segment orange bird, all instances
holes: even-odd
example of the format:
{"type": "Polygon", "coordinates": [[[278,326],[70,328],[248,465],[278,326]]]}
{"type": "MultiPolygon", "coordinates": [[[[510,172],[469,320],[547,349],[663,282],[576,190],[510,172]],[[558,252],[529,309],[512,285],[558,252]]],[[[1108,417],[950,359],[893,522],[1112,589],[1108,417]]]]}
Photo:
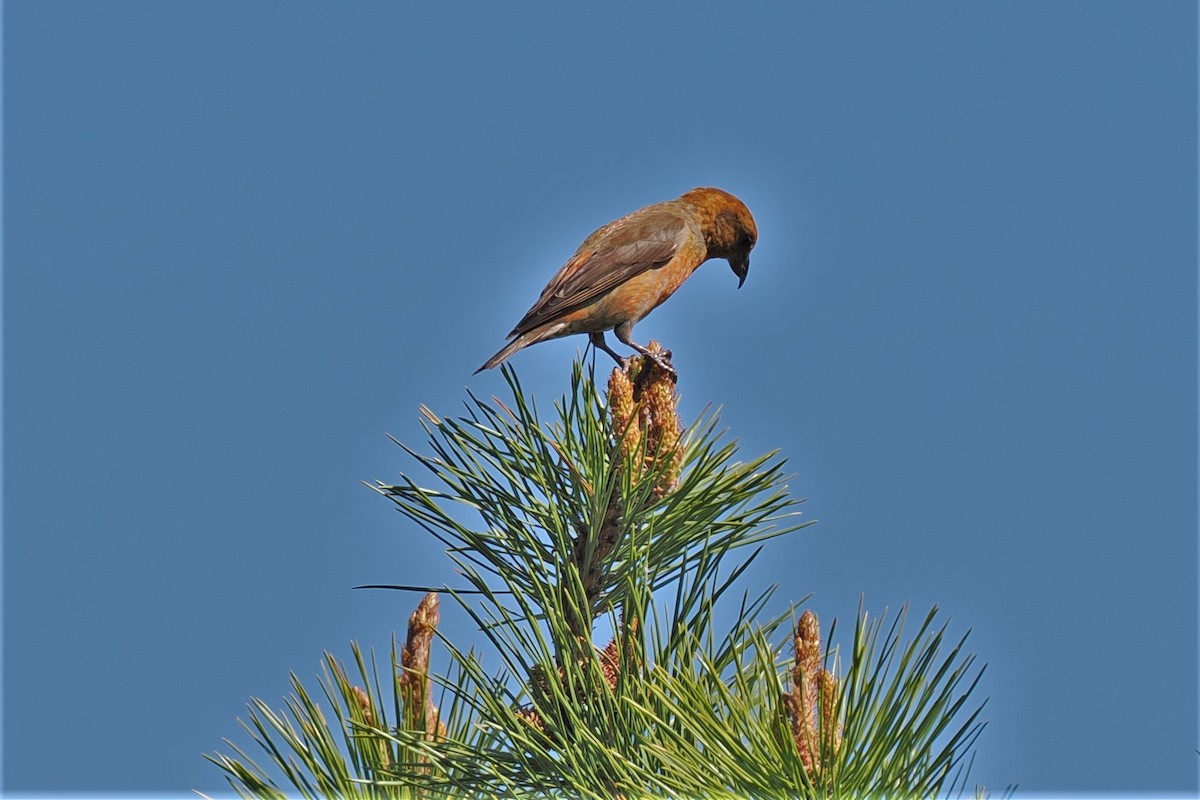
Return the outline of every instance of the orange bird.
{"type": "Polygon", "coordinates": [[[696,188],[671,201],[650,205],[601,227],[590,235],[543,289],[537,301],[507,336],[512,340],[475,372],[495,367],[517,351],[534,343],[578,333],[587,333],[592,344],[622,363],[624,359],[609,347],[603,333],[613,329],[618,339],[643,355],[649,356],[673,374],[675,369],[632,340],[633,326],[673,294],[702,263],[713,258],[725,258],[742,285],[749,270],[749,254],[757,240],[757,226],[748,208],[735,196],[717,188],[696,188]]]}

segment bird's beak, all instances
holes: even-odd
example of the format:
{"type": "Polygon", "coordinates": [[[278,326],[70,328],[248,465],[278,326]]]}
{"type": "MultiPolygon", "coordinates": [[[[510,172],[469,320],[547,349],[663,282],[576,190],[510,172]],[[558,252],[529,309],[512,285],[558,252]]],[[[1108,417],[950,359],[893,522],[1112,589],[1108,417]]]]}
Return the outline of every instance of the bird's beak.
{"type": "Polygon", "coordinates": [[[729,260],[730,266],[734,274],[738,276],[739,280],[738,288],[740,289],[744,282],[748,273],[749,267],[749,260],[748,256],[740,256],[729,260]]]}

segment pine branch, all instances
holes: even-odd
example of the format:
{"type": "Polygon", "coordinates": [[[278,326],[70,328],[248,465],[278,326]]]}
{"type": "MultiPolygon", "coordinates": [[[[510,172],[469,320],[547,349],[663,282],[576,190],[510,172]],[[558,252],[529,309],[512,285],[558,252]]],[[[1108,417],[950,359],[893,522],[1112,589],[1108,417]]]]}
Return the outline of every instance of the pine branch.
{"type": "MultiPolygon", "coordinates": [[[[746,797],[933,796],[965,787],[970,753],[983,725],[968,704],[980,676],[960,639],[945,653],[947,628],[934,626],[935,608],[910,640],[903,639],[903,613],[887,628],[860,611],[843,675],[832,630],[823,642],[816,614],[807,610],[788,635],[789,612],[762,620],[775,591],[737,592],[749,566],[769,540],[806,526],[785,486],[784,462],[775,452],[743,463],[711,412],[687,427],[680,423],[674,379],[649,358],[636,358],[612,372],[604,397],[578,362],[568,391],[545,421],[510,367],[503,368],[511,398],[469,399],[464,416],[449,419],[422,408],[426,453],[401,446],[427,473],[428,485],[404,474],[396,484],[373,484],[416,526],[440,540],[468,588],[445,592],[480,629],[488,646],[483,653],[461,651],[441,636],[451,669],[441,675],[429,666],[437,619],[437,596],[430,594],[413,615],[405,648],[392,654],[391,711],[385,715],[377,673],[354,647],[360,686],[329,656],[322,688],[336,719],[328,722],[297,680],[285,715],[255,700],[247,728],[286,783],[304,795],[437,797],[560,796],[604,798],[658,796],[746,797]],[[613,634],[596,643],[594,631],[601,621],[613,634]]],[[[283,796],[279,785],[231,743],[236,756],[210,756],[246,796],[283,796]]]]}

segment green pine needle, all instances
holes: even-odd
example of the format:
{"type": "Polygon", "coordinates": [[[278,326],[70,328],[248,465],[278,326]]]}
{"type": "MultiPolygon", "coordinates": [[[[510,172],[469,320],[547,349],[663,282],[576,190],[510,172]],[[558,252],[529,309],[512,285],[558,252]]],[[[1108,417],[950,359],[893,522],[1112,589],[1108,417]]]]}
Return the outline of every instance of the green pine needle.
{"type": "Polygon", "coordinates": [[[785,484],[784,462],[775,452],[744,462],[709,412],[685,430],[679,478],[669,476],[670,458],[657,453],[622,451],[604,397],[580,362],[574,364],[570,389],[545,420],[509,366],[503,372],[512,396],[505,400],[469,397],[463,417],[445,418],[423,409],[425,452],[402,446],[426,475],[371,486],[394,503],[406,519],[441,542],[469,591],[446,590],[484,634],[486,658],[439,638],[451,668],[428,675],[442,731],[406,728],[399,681],[405,670],[395,646],[383,671],[355,645],[353,672],[328,654],[317,697],[294,677],[284,713],[253,699],[244,728],[268,760],[266,770],[230,741],[231,754],[208,755],[243,797],[646,797],[929,797],[964,791],[982,708],[970,700],[982,673],[932,609],[909,639],[904,635],[905,609],[888,624],[861,611],[842,665],[830,630],[824,642],[825,667],[837,676],[835,714],[805,741],[818,763],[805,769],[784,696],[793,680],[792,610],[768,616],[774,586],[753,594],[744,588],[747,567],[770,540],[806,527],[785,484]],[[601,622],[613,640],[593,642],[593,630],[601,622]]]}

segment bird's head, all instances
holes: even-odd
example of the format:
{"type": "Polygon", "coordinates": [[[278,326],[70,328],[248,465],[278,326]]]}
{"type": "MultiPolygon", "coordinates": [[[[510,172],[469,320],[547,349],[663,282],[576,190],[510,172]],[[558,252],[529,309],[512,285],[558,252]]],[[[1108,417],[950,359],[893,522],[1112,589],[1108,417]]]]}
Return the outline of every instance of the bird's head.
{"type": "Polygon", "coordinates": [[[727,260],[733,272],[739,279],[739,289],[744,282],[749,270],[749,253],[757,243],[758,233],[754,218],[744,203],[732,194],[716,188],[698,188],[685,193],[681,198],[697,209],[701,215],[709,258],[723,258],[727,260]]]}

